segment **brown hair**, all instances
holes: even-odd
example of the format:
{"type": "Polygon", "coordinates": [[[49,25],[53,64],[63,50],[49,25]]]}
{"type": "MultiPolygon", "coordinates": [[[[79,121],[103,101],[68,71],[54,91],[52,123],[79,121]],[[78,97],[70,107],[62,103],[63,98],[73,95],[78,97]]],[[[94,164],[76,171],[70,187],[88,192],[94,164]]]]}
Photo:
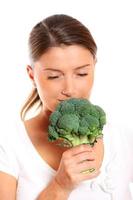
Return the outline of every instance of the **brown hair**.
{"type": "MultiPolygon", "coordinates": [[[[28,43],[29,45],[29,55],[31,60],[32,66],[33,68],[34,66],[34,62],[38,60],[41,56],[43,54],[48,51],[49,47],[57,47],[63,45],[61,44],[68,45],[73,45],[75,44],[80,45],[88,49],[94,57],[95,58],[96,57],[97,47],[95,42],[90,32],[87,27],[84,26],[81,22],[74,18],[70,16],[62,14],[57,14],[48,17],[43,20],[34,26],[30,34],[28,43]]],[[[37,109],[42,107],[42,104],[40,99],[36,88],[34,88],[23,106],[21,110],[21,119],[24,120],[27,113],[36,103],[39,103],[37,109]]]]}

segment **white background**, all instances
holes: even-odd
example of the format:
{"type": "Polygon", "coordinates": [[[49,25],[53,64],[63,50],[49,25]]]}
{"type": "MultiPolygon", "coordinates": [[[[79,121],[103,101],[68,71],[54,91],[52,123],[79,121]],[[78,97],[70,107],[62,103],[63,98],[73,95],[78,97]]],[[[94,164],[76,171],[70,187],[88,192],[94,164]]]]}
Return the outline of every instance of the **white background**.
{"type": "Polygon", "coordinates": [[[87,0],[64,0],[53,0],[19,1],[15,0],[9,1],[5,0],[0,2],[0,109],[1,125],[7,125],[7,119],[11,120],[19,114],[20,108],[29,93],[32,86],[26,72],[26,65],[30,63],[28,59],[27,43],[29,34],[33,26],[44,18],[50,15],[60,13],[72,15],[84,23],[90,29],[98,47],[98,61],[96,68],[95,82],[91,98],[92,102],[101,105],[113,119],[116,123],[120,123],[121,126],[128,126],[133,130],[132,126],[133,122],[133,9],[132,0],[95,0],[91,1],[87,0]]]}
{"type": "Polygon", "coordinates": [[[7,115],[11,114],[12,117],[20,110],[20,106],[22,105],[30,91],[31,85],[26,72],[26,65],[29,64],[27,48],[27,42],[29,34],[33,26],[38,22],[49,15],[59,13],[69,14],[83,22],[91,30],[98,47],[98,61],[96,68],[95,82],[92,93],[91,100],[95,103],[101,105],[117,123],[128,124],[132,129],[133,103],[133,55],[133,10],[132,1],[126,0],[121,1],[117,0],[86,1],[66,0],[68,1],[58,0],[54,1],[50,0],[46,1],[44,0],[30,1],[19,1],[15,0],[9,1],[5,0],[0,5],[0,78],[1,104],[1,117],[6,119],[7,115]]]}

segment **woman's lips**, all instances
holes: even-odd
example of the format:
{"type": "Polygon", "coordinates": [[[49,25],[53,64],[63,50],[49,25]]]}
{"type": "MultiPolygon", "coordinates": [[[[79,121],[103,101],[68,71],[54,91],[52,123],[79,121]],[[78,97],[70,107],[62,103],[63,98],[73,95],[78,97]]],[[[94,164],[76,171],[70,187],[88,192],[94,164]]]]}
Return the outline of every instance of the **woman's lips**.
{"type": "Polygon", "coordinates": [[[63,100],[57,100],[60,102],[65,101],[63,100]]]}
{"type": "Polygon", "coordinates": [[[67,99],[61,100],[60,99],[57,101],[63,101],[67,99]]]}

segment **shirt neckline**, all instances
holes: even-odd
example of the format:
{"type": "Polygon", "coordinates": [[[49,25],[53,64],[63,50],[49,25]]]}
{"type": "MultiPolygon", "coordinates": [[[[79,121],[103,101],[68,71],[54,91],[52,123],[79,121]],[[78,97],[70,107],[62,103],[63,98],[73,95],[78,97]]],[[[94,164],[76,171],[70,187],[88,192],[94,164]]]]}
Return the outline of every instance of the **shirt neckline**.
{"type": "Polygon", "coordinates": [[[33,153],[36,157],[37,161],[38,159],[41,164],[41,165],[45,166],[44,165],[48,168],[49,168],[50,172],[53,174],[55,174],[57,171],[46,162],[41,156],[36,149],[31,140],[26,131],[26,129],[23,122],[21,121],[20,120],[20,124],[23,130],[25,139],[26,139],[28,144],[33,152],[33,153]]]}

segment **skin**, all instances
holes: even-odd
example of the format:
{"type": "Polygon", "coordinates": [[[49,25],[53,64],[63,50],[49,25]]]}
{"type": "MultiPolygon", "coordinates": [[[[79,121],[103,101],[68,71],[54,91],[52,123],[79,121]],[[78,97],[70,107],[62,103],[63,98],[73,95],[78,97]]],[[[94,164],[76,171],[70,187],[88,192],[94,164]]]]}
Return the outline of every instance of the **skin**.
{"type": "Polygon", "coordinates": [[[94,79],[94,73],[95,61],[93,57],[89,51],[84,48],[80,46],[72,46],[54,47],[49,49],[49,51],[41,56],[41,57],[38,61],[34,63],[34,70],[30,66],[26,67],[30,78],[36,86],[41,100],[44,108],[46,104],[47,109],[54,112],[55,107],[59,102],[59,100],[63,100],[72,97],[81,98],[81,97],[85,98],[89,98],[91,91],[94,79]],[[53,79],[49,79],[49,77],[56,77],[53,79]],[[54,69],[53,70],[48,70],[48,68],[54,69]],[[79,70],[78,67],[82,67],[79,70]],[[84,76],[83,74],[88,74],[84,76]],[[60,71],[53,71],[56,70],[60,71]]]}
{"type": "Polygon", "coordinates": [[[36,87],[39,95],[42,102],[43,106],[42,112],[37,117],[25,124],[30,137],[35,146],[36,146],[37,136],[32,132],[31,124],[35,127],[34,130],[38,129],[38,136],[40,127],[43,127],[42,131],[40,131],[41,139],[37,144],[42,143],[42,136],[45,128],[45,136],[43,139],[44,143],[40,149],[36,147],[41,156],[54,168],[57,170],[56,180],[61,187],[65,190],[71,190],[77,186],[81,181],[93,178],[99,174],[99,170],[103,159],[103,151],[104,153],[103,143],[102,139],[98,139],[97,144],[92,148],[87,145],[83,145],[76,147],[70,149],[57,147],[56,142],[51,143],[47,141],[47,136],[48,118],[50,114],[54,111],[58,103],[62,100],[68,99],[73,97],[78,98],[90,98],[91,90],[93,86],[94,78],[94,72],[96,61],[93,56],[88,49],[78,45],[64,46],[63,45],[59,47],[52,47],[35,62],[33,68],[31,66],[27,66],[27,70],[29,77],[33,83],[36,87]],[[84,175],[80,173],[84,169],[92,168],[93,167],[97,170],[93,173],[88,175],[84,175]],[[46,156],[46,151],[50,155],[46,156]],[[87,159],[89,160],[85,162],[81,162],[87,159]],[[57,155],[55,159],[55,157],[55,150],[57,155]]]}

